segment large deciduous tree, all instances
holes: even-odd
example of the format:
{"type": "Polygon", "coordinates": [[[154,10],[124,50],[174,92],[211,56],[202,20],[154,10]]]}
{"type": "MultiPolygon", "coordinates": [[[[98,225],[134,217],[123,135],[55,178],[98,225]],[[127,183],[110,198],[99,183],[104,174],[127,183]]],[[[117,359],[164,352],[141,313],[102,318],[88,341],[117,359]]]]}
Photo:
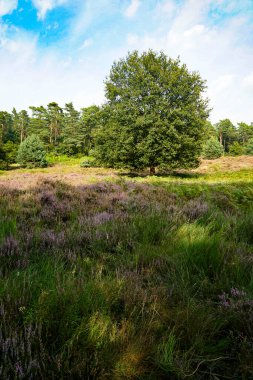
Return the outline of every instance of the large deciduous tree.
{"type": "Polygon", "coordinates": [[[203,96],[206,87],[205,83],[197,72],[190,72],[185,65],[181,63],[180,59],[170,59],[163,53],[158,53],[151,50],[140,55],[137,51],[128,54],[126,58],[114,63],[108,77],[105,82],[107,103],[104,107],[103,116],[100,121],[102,126],[95,133],[96,157],[101,163],[116,167],[126,167],[134,169],[150,168],[151,173],[154,173],[156,167],[179,168],[188,168],[197,166],[202,147],[207,118],[209,113],[208,102],[203,96]]]}

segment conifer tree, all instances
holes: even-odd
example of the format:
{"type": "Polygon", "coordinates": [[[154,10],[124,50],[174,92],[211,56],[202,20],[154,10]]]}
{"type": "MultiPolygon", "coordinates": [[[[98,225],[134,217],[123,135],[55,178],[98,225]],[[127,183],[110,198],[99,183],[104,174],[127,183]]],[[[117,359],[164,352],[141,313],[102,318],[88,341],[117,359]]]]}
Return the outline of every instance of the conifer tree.
{"type": "Polygon", "coordinates": [[[27,138],[21,143],[18,151],[17,160],[19,164],[23,167],[31,168],[38,167],[46,167],[48,163],[47,164],[46,157],[46,152],[43,144],[39,137],[33,134],[27,138]]]}

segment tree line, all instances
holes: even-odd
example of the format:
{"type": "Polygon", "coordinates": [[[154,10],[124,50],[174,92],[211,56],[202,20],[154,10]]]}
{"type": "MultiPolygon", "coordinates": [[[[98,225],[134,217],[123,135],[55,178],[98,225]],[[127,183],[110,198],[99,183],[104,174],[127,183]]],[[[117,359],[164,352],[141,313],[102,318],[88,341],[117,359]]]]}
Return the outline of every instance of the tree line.
{"type": "Polygon", "coordinates": [[[99,123],[98,121],[101,108],[95,105],[86,108],[82,108],[80,111],[75,109],[72,103],[67,103],[64,108],[60,107],[57,102],[50,102],[47,107],[41,106],[37,107],[33,106],[29,107],[30,113],[26,110],[17,111],[14,107],[12,112],[0,111],[0,151],[5,159],[9,163],[15,162],[19,145],[31,135],[36,135],[42,142],[47,152],[51,152],[56,155],[66,155],[70,156],[83,155],[88,155],[93,146],[93,142],[92,133],[94,129],[99,123]]]}
{"type": "Polygon", "coordinates": [[[185,168],[197,166],[201,155],[207,158],[215,158],[224,153],[234,155],[253,154],[253,123],[249,124],[240,121],[236,126],[227,118],[213,125],[208,120],[210,111],[208,101],[205,97],[206,83],[197,72],[190,72],[180,59],[172,60],[162,52],[158,53],[151,50],[140,54],[136,50],[112,65],[111,71],[105,81],[105,89],[106,103],[101,106],[94,105],[77,111],[71,103],[67,103],[62,109],[57,102],[51,102],[47,106],[29,107],[30,113],[26,110],[17,111],[14,107],[13,112],[0,111],[0,162],[10,164],[16,161],[18,149],[28,137],[35,136],[39,139],[48,153],[71,156],[94,155],[98,163],[107,166],[140,169],[148,166],[153,172],[156,167],[185,168]]]}

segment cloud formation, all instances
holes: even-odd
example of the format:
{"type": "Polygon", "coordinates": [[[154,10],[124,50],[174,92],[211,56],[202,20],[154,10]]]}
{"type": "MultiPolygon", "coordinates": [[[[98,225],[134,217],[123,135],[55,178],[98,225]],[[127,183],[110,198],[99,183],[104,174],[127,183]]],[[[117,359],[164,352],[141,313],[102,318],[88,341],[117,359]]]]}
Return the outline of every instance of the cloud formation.
{"type": "Polygon", "coordinates": [[[141,4],[140,0],[131,0],[131,4],[129,6],[125,11],[125,13],[124,11],[125,16],[129,18],[134,17],[138,10],[141,4]]]}
{"type": "Polygon", "coordinates": [[[199,71],[207,81],[209,97],[212,109],[211,120],[215,122],[223,118],[230,118],[235,122],[244,120],[249,122],[253,120],[253,116],[249,99],[253,97],[252,75],[253,59],[253,46],[252,41],[248,41],[246,37],[252,29],[252,13],[247,13],[253,9],[253,4],[246,0],[241,2],[238,9],[236,2],[208,0],[209,1],[188,0],[178,6],[175,1],[165,1],[156,8],[156,16],[160,21],[164,20],[164,24],[160,24],[160,30],[147,31],[136,34],[129,34],[126,39],[129,49],[136,49],[145,50],[151,48],[155,50],[162,50],[174,58],[178,56],[186,63],[191,70],[199,71]]]}
{"type": "Polygon", "coordinates": [[[0,0],[0,17],[11,13],[17,8],[18,4],[18,0],[0,0]]]}
{"type": "MultiPolygon", "coordinates": [[[[12,23],[11,11],[15,9],[16,2],[0,0],[0,5],[9,3],[9,8],[0,8],[5,15],[0,22],[0,109],[11,110],[14,105],[18,110],[33,105],[46,104],[53,100],[62,105],[72,100],[77,107],[84,107],[94,103],[99,104],[104,100],[104,88],[103,81],[108,74],[113,61],[125,56],[127,52],[136,49],[142,51],[152,48],[157,51],[162,50],[172,58],[180,57],[190,70],[197,70],[207,82],[210,104],[213,109],[211,116],[212,123],[224,118],[230,118],[234,123],[242,121],[249,122],[253,121],[252,107],[253,89],[253,2],[248,0],[235,1],[227,0],[183,0],[179,2],[175,0],[148,0],[144,2],[136,1],[128,2],[129,6],[126,10],[126,1],[111,0],[72,0],[34,0],[40,21],[32,20],[38,23],[39,28],[35,30],[12,23]],[[57,10],[53,13],[54,19],[46,17],[48,12],[56,7],[71,5],[71,17],[68,21],[68,27],[61,36],[56,38],[56,33],[62,30],[63,19],[57,17],[57,10]],[[51,27],[55,22],[58,26],[57,31],[51,27]],[[43,37],[47,33],[51,39],[43,37]],[[141,4],[141,12],[137,11],[141,4]]],[[[26,12],[24,8],[22,15],[26,12]]]]}
{"type": "Polygon", "coordinates": [[[32,0],[32,1],[34,5],[37,9],[37,15],[39,20],[43,20],[46,16],[47,12],[48,12],[55,8],[64,4],[65,2],[66,4],[68,0],[32,0]]]}

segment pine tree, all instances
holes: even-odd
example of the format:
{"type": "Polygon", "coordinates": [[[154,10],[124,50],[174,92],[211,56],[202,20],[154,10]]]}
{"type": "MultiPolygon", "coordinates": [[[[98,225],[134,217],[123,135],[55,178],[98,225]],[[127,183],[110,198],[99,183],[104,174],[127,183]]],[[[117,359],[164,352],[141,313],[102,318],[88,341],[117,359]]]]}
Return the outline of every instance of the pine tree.
{"type": "Polygon", "coordinates": [[[46,152],[43,144],[39,137],[33,134],[27,138],[21,143],[18,151],[17,160],[19,164],[23,167],[31,168],[38,167],[46,167],[48,163],[47,164],[46,157],[46,152]]]}
{"type": "Polygon", "coordinates": [[[217,138],[213,137],[212,137],[205,143],[202,154],[203,158],[208,159],[216,159],[222,156],[224,152],[223,146],[220,143],[217,138]]]}

